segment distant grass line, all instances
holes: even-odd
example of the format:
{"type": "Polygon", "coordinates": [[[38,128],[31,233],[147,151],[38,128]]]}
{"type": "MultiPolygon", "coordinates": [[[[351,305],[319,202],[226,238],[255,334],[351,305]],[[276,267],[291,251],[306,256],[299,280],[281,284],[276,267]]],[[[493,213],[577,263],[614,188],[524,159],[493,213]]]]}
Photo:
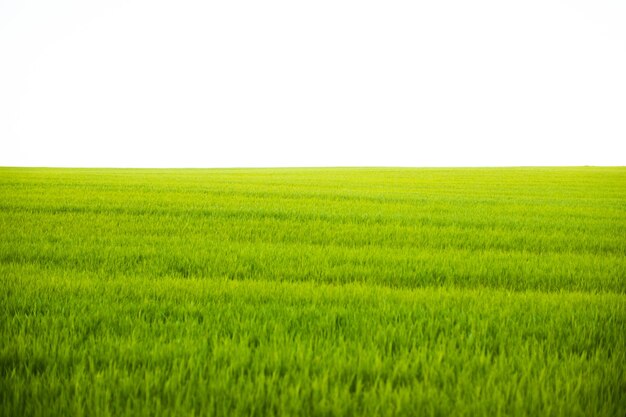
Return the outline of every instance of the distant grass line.
{"type": "Polygon", "coordinates": [[[626,405],[626,167],[567,167],[563,168],[515,168],[439,169],[382,168],[165,170],[0,168],[0,416],[154,416],[205,415],[402,416],[485,415],[624,416],[626,405]]]}
{"type": "Polygon", "coordinates": [[[6,197],[0,207],[2,229],[6,232],[0,251],[3,262],[23,262],[106,273],[196,276],[331,282],[367,282],[406,287],[449,284],[517,289],[626,291],[623,273],[626,268],[626,227],[624,223],[624,168],[569,169],[385,170],[189,170],[1,170],[0,179],[6,197]],[[49,243],[32,247],[19,243],[39,238],[49,243]],[[453,199],[448,196],[448,188],[454,188],[453,199]]]}

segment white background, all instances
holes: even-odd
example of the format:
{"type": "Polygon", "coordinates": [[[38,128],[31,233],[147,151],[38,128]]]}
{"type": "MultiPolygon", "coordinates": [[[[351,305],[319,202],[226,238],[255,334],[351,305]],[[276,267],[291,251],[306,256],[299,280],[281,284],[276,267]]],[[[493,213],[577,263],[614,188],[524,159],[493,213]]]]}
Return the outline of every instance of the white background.
{"type": "Polygon", "coordinates": [[[626,0],[435,0],[429,1],[261,0],[187,1],[123,0],[0,0],[0,165],[148,167],[327,166],[626,165],[626,0]]]}

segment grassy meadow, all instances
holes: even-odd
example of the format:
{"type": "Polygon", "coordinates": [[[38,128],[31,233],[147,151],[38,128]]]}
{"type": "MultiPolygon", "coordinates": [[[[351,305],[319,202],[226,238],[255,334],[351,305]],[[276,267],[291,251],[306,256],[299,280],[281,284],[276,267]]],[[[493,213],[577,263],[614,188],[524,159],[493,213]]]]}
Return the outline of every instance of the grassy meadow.
{"type": "Polygon", "coordinates": [[[626,168],[564,168],[405,169],[385,168],[156,170],[0,168],[0,416],[622,416],[626,415],[626,168]]]}

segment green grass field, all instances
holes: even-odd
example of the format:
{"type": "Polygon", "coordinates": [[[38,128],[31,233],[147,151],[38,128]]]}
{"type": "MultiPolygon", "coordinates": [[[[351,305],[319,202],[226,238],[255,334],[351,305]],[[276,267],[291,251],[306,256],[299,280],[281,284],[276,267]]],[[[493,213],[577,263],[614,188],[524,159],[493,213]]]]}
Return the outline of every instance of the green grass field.
{"type": "Polygon", "coordinates": [[[289,169],[143,170],[0,168],[0,415],[5,416],[402,416],[625,416],[626,408],[626,168],[574,168],[434,169],[289,169]]]}

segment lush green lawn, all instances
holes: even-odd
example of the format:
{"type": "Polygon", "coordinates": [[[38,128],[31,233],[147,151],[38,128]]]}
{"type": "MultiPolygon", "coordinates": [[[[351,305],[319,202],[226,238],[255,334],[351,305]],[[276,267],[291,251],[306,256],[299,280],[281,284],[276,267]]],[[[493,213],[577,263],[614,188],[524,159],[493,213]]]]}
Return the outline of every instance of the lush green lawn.
{"type": "Polygon", "coordinates": [[[94,170],[1,168],[0,178],[0,414],[8,416],[269,415],[497,415],[624,416],[626,410],[626,168],[578,168],[436,169],[94,170]]]}

